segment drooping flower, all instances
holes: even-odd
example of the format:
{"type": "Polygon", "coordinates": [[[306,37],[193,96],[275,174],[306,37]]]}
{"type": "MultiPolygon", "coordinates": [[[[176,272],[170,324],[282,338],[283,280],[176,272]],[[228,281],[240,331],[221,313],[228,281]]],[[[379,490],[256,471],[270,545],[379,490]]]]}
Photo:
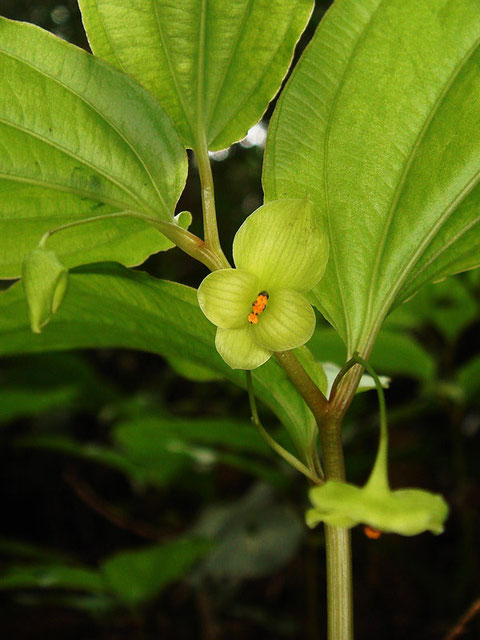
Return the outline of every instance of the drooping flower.
{"type": "Polygon", "coordinates": [[[448,507],[442,496],[418,489],[381,490],[369,483],[362,488],[343,482],[330,480],[323,485],[310,490],[310,497],[313,507],[306,512],[306,523],[312,528],[322,521],[331,525],[350,528],[362,523],[377,531],[392,532],[407,536],[413,536],[428,530],[436,534],[442,533],[444,529],[444,522],[448,514],[448,507]]]}
{"type": "Polygon", "coordinates": [[[223,359],[234,369],[254,369],[269,359],[273,352],[289,350],[305,344],[311,337],[315,327],[315,312],[304,295],[318,283],[324,273],[328,257],[328,240],[326,234],[317,225],[313,204],[308,200],[275,200],[259,208],[246,219],[236,234],[233,245],[233,255],[236,268],[214,271],[205,278],[198,289],[198,301],[203,312],[210,321],[217,326],[216,347],[223,359]]]}
{"type": "Polygon", "coordinates": [[[442,534],[449,509],[442,496],[423,490],[412,488],[391,491],[388,479],[388,436],[384,395],[380,379],[366,362],[357,358],[373,377],[378,391],[380,404],[380,440],[374,466],[367,482],[362,488],[341,481],[329,480],[323,485],[312,488],[309,493],[313,507],[306,512],[306,524],[312,528],[321,522],[334,526],[350,528],[361,523],[366,525],[366,532],[369,537],[377,537],[382,532],[392,532],[407,536],[413,536],[428,530],[435,534],[442,534]]]}

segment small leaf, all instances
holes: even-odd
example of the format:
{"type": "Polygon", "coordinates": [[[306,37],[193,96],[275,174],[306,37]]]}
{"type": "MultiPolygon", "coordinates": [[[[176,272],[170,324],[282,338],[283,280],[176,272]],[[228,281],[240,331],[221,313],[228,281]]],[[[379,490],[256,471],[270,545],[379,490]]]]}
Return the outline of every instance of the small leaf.
{"type": "Polygon", "coordinates": [[[42,328],[49,322],[51,318],[58,310],[66,292],[68,280],[68,273],[66,268],[59,260],[54,252],[39,246],[25,258],[23,269],[23,283],[28,304],[31,328],[34,333],[41,333],[42,328]]]}

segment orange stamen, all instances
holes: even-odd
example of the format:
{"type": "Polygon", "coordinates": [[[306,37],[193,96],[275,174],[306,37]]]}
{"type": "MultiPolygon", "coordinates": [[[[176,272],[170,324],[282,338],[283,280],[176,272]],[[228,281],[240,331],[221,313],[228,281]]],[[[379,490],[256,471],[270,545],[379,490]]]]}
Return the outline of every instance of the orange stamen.
{"type": "Polygon", "coordinates": [[[258,295],[254,302],[252,304],[252,312],[248,316],[248,322],[252,324],[258,324],[258,315],[262,313],[266,307],[269,296],[266,291],[261,291],[258,295]]]}
{"type": "Polygon", "coordinates": [[[364,527],[364,532],[367,537],[371,539],[379,539],[382,534],[382,532],[376,529],[367,526],[364,527]]]}

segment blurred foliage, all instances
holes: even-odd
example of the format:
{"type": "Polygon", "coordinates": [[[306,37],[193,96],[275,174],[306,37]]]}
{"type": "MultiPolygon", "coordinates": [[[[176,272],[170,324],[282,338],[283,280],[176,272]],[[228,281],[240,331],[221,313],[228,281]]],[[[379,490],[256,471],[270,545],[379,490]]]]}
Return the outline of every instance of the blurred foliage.
{"type": "MultiPolygon", "coordinates": [[[[0,628],[5,638],[178,639],[322,637],[325,612],[323,537],[321,531],[307,533],[301,523],[306,502],[306,483],[271,453],[250,424],[246,393],[179,359],[169,363],[145,353],[105,350],[4,359],[0,364],[0,421],[3,524],[0,545],[3,612],[0,628]]],[[[480,275],[474,271],[428,287],[390,314],[370,360],[379,373],[391,377],[387,398],[390,422],[392,487],[414,485],[445,494],[452,510],[445,534],[435,539],[427,534],[409,540],[388,534],[373,542],[354,529],[357,638],[443,639],[478,595],[480,476],[478,461],[480,438],[480,275]]],[[[221,232],[227,249],[244,217],[261,203],[261,147],[246,141],[213,160],[221,232]]],[[[377,406],[374,392],[357,396],[344,425],[349,480],[363,483],[372,464],[377,436],[377,406]]],[[[3,0],[0,11],[6,17],[33,22],[86,48],[76,0],[3,0]]],[[[206,270],[174,250],[152,257],[144,267],[152,274],[197,286],[206,270]]],[[[343,365],[344,345],[322,320],[309,346],[317,360],[343,365]]],[[[200,211],[198,179],[193,166],[178,210],[200,211]]],[[[285,438],[272,415],[261,407],[265,427],[285,438]]],[[[480,622],[474,618],[462,637],[469,640],[480,637],[480,622]]],[[[318,2],[313,24],[317,24],[328,2],[318,2]]],[[[313,25],[300,46],[312,35],[313,25]]]]}

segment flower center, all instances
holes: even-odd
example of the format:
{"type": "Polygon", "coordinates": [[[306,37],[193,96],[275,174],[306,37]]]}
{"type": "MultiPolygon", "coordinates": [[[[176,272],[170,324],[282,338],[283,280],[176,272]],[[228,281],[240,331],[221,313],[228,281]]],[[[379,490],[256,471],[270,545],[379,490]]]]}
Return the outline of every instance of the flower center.
{"type": "Polygon", "coordinates": [[[256,325],[258,322],[258,315],[262,313],[266,307],[269,296],[268,292],[262,290],[257,296],[255,300],[252,304],[252,312],[248,316],[248,322],[256,325]]]}

